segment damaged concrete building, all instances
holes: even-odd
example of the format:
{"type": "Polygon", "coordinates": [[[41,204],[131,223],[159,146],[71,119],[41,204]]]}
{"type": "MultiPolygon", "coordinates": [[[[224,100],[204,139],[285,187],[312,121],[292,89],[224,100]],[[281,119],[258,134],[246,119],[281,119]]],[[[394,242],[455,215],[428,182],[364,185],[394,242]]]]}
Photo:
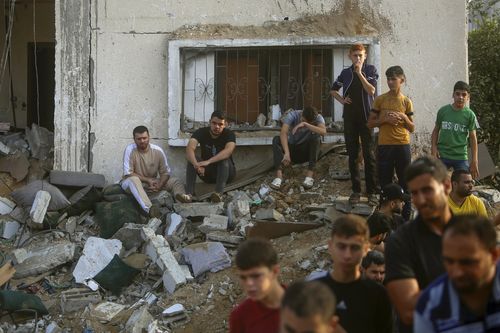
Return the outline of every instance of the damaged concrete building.
{"type": "Polygon", "coordinates": [[[55,138],[54,169],[103,173],[110,184],[121,178],[122,149],[132,140],[132,129],[139,124],[148,126],[155,142],[166,150],[174,174],[183,178],[185,168],[184,149],[191,132],[204,124],[214,109],[220,109],[228,114],[232,128],[236,130],[238,147],[234,160],[240,169],[270,158],[272,137],[277,134],[276,113],[311,105],[321,110],[330,124],[326,142],[340,141],[343,137],[338,125],[342,120],[342,107],[329,96],[330,85],[343,68],[350,65],[347,55],[349,44],[361,42],[368,46],[368,61],[376,66],[382,75],[378,85],[379,93],[387,90],[383,73],[388,66],[399,64],[404,68],[408,79],[405,92],[414,101],[417,129],[412,141],[420,146],[428,145],[435,115],[439,106],[450,100],[454,81],[467,79],[467,30],[465,1],[358,0],[226,1],[205,1],[191,2],[155,0],[105,0],[83,1],[66,0],[14,1],[16,8],[12,55],[12,87],[10,96],[4,88],[0,102],[2,120],[11,121],[16,117],[18,128],[42,120],[53,124],[55,138]],[[54,52],[54,90],[38,71],[33,79],[31,53],[40,55],[34,60],[40,70],[43,56],[29,48],[45,47],[54,52]],[[42,96],[52,96],[54,107],[43,104],[42,96]],[[33,107],[33,88],[36,93],[33,107]]]}

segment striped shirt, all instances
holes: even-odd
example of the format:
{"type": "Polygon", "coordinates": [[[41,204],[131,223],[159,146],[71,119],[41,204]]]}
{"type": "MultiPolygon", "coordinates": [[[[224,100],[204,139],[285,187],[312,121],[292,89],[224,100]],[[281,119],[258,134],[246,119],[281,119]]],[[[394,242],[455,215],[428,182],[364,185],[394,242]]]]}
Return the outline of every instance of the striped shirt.
{"type": "Polygon", "coordinates": [[[123,177],[127,176],[133,173],[146,177],[155,178],[159,175],[168,175],[171,171],[167,161],[167,157],[162,148],[154,144],[150,144],[146,152],[139,152],[135,143],[130,143],[125,150],[123,160],[123,177]]]}
{"type": "Polygon", "coordinates": [[[500,332],[500,263],[497,263],[492,293],[489,298],[484,316],[478,316],[474,314],[461,302],[458,294],[447,275],[443,275],[431,284],[424,290],[418,301],[414,315],[414,333],[431,333],[435,332],[458,333],[487,333],[500,332]]]}

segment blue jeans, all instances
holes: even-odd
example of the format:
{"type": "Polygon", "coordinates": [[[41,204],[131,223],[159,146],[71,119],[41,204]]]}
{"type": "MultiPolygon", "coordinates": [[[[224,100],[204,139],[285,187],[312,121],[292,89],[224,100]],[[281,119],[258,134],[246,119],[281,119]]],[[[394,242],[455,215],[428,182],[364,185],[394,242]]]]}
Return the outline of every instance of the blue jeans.
{"type": "Polygon", "coordinates": [[[453,160],[444,158],[440,158],[440,160],[444,163],[447,168],[451,168],[454,170],[469,170],[469,164],[468,160],[453,160]]]}

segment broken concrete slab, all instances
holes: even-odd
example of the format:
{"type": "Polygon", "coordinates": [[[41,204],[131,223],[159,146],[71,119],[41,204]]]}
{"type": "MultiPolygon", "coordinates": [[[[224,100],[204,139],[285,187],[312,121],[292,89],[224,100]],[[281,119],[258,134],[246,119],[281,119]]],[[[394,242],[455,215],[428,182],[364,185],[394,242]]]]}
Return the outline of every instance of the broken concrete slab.
{"type": "Polygon", "coordinates": [[[27,127],[25,129],[25,137],[29,144],[30,150],[33,157],[40,160],[44,160],[48,158],[53,147],[54,143],[54,134],[47,129],[39,126],[33,122],[31,129],[27,127]]]}
{"type": "Polygon", "coordinates": [[[371,215],[375,208],[374,206],[370,206],[367,202],[367,198],[362,197],[360,203],[352,205],[348,202],[348,197],[338,197],[335,201],[335,209],[341,212],[346,213],[350,213],[360,215],[367,216],[371,215]]]}
{"type": "Polygon", "coordinates": [[[145,252],[158,266],[163,272],[162,280],[163,280],[164,287],[169,293],[173,293],[178,286],[186,283],[186,279],[185,275],[174,256],[167,241],[163,236],[157,235],[150,229],[145,227],[143,230],[143,236],[147,241],[145,252]]]}
{"type": "Polygon", "coordinates": [[[28,211],[21,206],[16,206],[8,215],[17,221],[21,223],[24,223],[29,217],[29,211],[28,211]]]}
{"type": "Polygon", "coordinates": [[[493,188],[477,187],[473,190],[475,190],[479,196],[484,198],[488,201],[495,204],[499,202],[500,202],[500,192],[493,188]]]}
{"type": "Polygon", "coordinates": [[[0,140],[0,153],[5,154],[3,155],[7,155],[11,153],[11,149],[6,145],[2,142],[0,140]]]}
{"type": "Polygon", "coordinates": [[[192,275],[188,265],[180,265],[181,268],[186,278],[186,281],[189,282],[193,281],[194,279],[194,277],[192,275]]]}
{"type": "Polygon", "coordinates": [[[73,271],[73,275],[77,283],[81,283],[89,286],[89,281],[107,266],[111,261],[115,255],[119,255],[122,249],[122,243],[120,240],[112,239],[108,240],[96,237],[89,237],[86,242],[81,256],[78,261],[78,262],[73,271]]]}
{"type": "Polygon", "coordinates": [[[222,231],[227,230],[228,224],[228,218],[227,216],[212,214],[208,217],[203,218],[203,224],[198,227],[198,229],[202,232],[206,234],[213,231],[222,231]]]}
{"type": "Polygon", "coordinates": [[[6,198],[2,197],[0,197],[0,215],[4,215],[9,214],[13,211],[16,206],[16,204],[10,200],[6,198]]]}
{"type": "Polygon", "coordinates": [[[19,153],[1,158],[0,159],[0,172],[7,172],[18,182],[25,179],[28,174],[30,164],[25,154],[19,153]]]}
{"type": "Polygon", "coordinates": [[[259,208],[256,212],[254,218],[257,220],[281,221],[284,221],[285,219],[283,215],[277,211],[271,208],[259,208]]]}
{"type": "Polygon", "coordinates": [[[67,171],[55,170],[51,170],[49,178],[49,181],[51,184],[58,185],[74,187],[85,187],[90,185],[99,188],[103,188],[105,184],[105,179],[104,175],[92,173],[84,172],[67,171]]]}
{"type": "Polygon", "coordinates": [[[149,313],[147,304],[135,310],[129,318],[125,325],[125,333],[141,333],[148,328],[149,323],[154,320],[153,316],[149,313]]]}
{"type": "Polygon", "coordinates": [[[171,236],[176,234],[181,233],[185,226],[186,222],[186,220],[182,218],[182,216],[176,213],[172,213],[167,215],[167,223],[165,231],[165,236],[171,236]]]}
{"type": "Polygon", "coordinates": [[[178,214],[185,218],[194,217],[207,217],[213,214],[221,214],[223,211],[224,202],[213,204],[215,203],[198,202],[200,203],[178,203],[174,204],[174,211],[178,214]]]}
{"type": "Polygon", "coordinates": [[[254,225],[250,227],[247,227],[246,232],[247,237],[263,237],[269,239],[278,238],[287,235],[291,234],[293,232],[302,232],[308,230],[314,229],[322,226],[322,224],[316,223],[286,223],[282,222],[262,221],[254,221],[254,225]]]}
{"type": "Polygon", "coordinates": [[[244,239],[244,237],[228,234],[230,233],[224,232],[220,232],[214,231],[216,232],[211,232],[206,235],[206,240],[209,241],[221,242],[226,248],[236,248],[244,239]]]}
{"type": "Polygon", "coordinates": [[[64,240],[53,243],[36,245],[36,243],[28,248],[22,248],[12,251],[12,258],[17,262],[15,278],[21,278],[41,274],[46,272],[56,267],[64,264],[73,260],[76,253],[76,245],[69,241],[64,240]]]}
{"type": "Polygon", "coordinates": [[[186,311],[183,305],[178,303],[167,308],[162,312],[162,316],[164,317],[166,322],[170,324],[175,322],[182,321],[187,319],[186,311]]]}
{"type": "Polygon", "coordinates": [[[75,231],[78,224],[78,217],[76,216],[72,216],[68,218],[67,218],[65,222],[64,223],[64,230],[68,232],[70,234],[74,234],[75,231]]]}
{"type": "Polygon", "coordinates": [[[222,270],[231,266],[231,260],[222,243],[218,242],[203,242],[189,245],[183,248],[181,252],[186,262],[191,265],[195,277],[196,277],[208,271],[215,272],[222,270]]]}
{"type": "Polygon", "coordinates": [[[145,225],[139,224],[127,223],[122,226],[111,238],[120,240],[124,248],[127,250],[131,249],[135,247],[137,248],[141,246],[144,241],[142,235],[142,230],[145,225]]]}
{"type": "Polygon", "coordinates": [[[300,200],[303,201],[316,200],[321,197],[321,193],[317,192],[304,192],[300,193],[300,200]]]}
{"type": "Polygon", "coordinates": [[[112,302],[103,302],[92,308],[90,312],[92,316],[98,320],[106,323],[111,321],[114,318],[122,311],[127,307],[124,305],[112,302]]]}
{"type": "Polygon", "coordinates": [[[145,226],[151,229],[156,233],[161,225],[163,223],[161,219],[157,218],[151,218],[145,226]]]}
{"type": "Polygon", "coordinates": [[[2,216],[4,217],[0,217],[0,237],[6,239],[11,239],[17,232],[20,227],[20,223],[13,219],[8,216],[2,216]]]}
{"type": "Polygon", "coordinates": [[[33,222],[42,224],[49,205],[51,198],[50,193],[46,191],[40,190],[36,194],[33,204],[30,211],[30,216],[33,222]]]}
{"type": "Polygon", "coordinates": [[[66,290],[61,293],[61,309],[64,314],[77,311],[84,309],[88,304],[94,304],[100,302],[102,298],[99,292],[83,288],[75,288],[66,290]]]}

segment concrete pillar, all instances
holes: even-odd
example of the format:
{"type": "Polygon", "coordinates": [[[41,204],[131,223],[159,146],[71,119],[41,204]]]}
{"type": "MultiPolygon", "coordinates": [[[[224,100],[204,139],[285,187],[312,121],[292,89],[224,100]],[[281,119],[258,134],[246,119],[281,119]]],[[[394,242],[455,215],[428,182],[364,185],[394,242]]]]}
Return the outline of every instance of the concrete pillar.
{"type": "Polygon", "coordinates": [[[91,5],[89,0],[55,0],[56,49],[55,54],[55,99],[54,122],[55,127],[54,134],[55,149],[54,158],[54,169],[68,171],[89,171],[89,122],[90,100],[90,54],[91,18],[90,13],[91,5]]]}

